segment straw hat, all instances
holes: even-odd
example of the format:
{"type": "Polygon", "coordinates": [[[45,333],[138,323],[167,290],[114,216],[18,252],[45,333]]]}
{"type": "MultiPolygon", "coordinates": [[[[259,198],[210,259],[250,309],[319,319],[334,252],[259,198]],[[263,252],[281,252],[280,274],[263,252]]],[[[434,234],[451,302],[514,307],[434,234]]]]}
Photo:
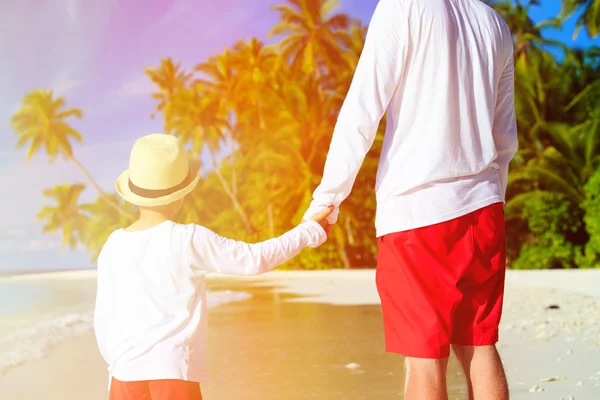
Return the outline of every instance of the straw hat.
{"type": "Polygon", "coordinates": [[[199,181],[200,161],[196,159],[189,159],[181,143],[176,137],[165,134],[151,134],[138,139],[135,143],[130,154],[129,169],[123,172],[118,178],[115,185],[117,193],[125,200],[135,205],[150,207],[165,205],[169,204],[182,198],[193,190],[199,181]]]}

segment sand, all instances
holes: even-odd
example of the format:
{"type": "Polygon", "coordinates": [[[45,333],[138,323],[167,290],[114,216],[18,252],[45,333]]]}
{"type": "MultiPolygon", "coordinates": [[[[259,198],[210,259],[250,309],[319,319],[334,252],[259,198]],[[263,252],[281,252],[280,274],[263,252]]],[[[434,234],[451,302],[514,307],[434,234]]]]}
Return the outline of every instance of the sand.
{"type": "MultiPolygon", "coordinates": [[[[403,371],[401,357],[384,354],[379,303],[372,270],[350,271],[278,271],[257,277],[227,277],[216,275],[210,276],[209,285],[213,290],[232,289],[239,290],[250,289],[253,299],[224,305],[211,310],[211,364],[213,380],[202,387],[207,400],[244,399],[377,399],[402,398],[403,371]]],[[[547,399],[600,400],[600,270],[564,271],[508,271],[505,308],[499,346],[509,379],[512,399],[547,399]]],[[[105,366],[97,351],[93,335],[89,333],[53,348],[44,359],[33,360],[0,376],[0,399],[93,400],[107,399],[105,366]]],[[[451,399],[466,398],[455,360],[451,360],[450,373],[451,399]]],[[[60,278],[79,279],[96,279],[93,271],[61,272],[60,278]]],[[[49,274],[44,279],[59,279],[59,275],[49,274]]],[[[37,279],[30,276],[23,278],[10,277],[0,279],[37,279]]]]}

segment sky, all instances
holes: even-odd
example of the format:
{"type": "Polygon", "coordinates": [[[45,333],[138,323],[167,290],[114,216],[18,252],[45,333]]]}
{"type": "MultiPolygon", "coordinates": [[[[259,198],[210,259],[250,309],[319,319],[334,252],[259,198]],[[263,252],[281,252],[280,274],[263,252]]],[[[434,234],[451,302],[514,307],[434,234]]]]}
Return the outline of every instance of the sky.
{"type": "MultiPolygon", "coordinates": [[[[83,120],[74,120],[72,125],[84,135],[84,146],[75,146],[75,155],[107,191],[113,191],[114,178],[127,167],[129,152],[135,139],[149,133],[162,131],[162,120],[149,118],[155,105],[149,95],[154,89],[143,72],[145,67],[158,65],[161,58],[170,57],[189,68],[239,40],[254,37],[265,40],[270,29],[279,20],[270,7],[284,0],[222,0],[218,1],[182,0],[107,0],[97,1],[75,0],[21,0],[0,2],[0,143],[0,271],[42,269],[73,269],[93,267],[84,249],[61,251],[60,236],[41,234],[42,224],[34,217],[46,202],[41,193],[44,188],[67,182],[83,182],[84,178],[74,165],[58,160],[51,165],[42,152],[26,164],[25,159],[26,150],[14,150],[17,138],[10,128],[10,117],[18,108],[25,93],[36,88],[52,89],[56,95],[65,96],[68,105],[81,108],[85,114],[83,120]]],[[[378,0],[341,0],[341,11],[368,23],[378,0]]],[[[575,22],[572,18],[562,31],[549,30],[544,33],[549,37],[560,39],[572,46],[588,46],[594,42],[582,32],[575,42],[571,39],[575,22]]],[[[540,0],[541,5],[532,9],[532,19],[539,21],[556,15],[561,7],[559,0],[540,0]]],[[[82,196],[82,201],[91,201],[98,195],[89,187],[82,196]]]]}

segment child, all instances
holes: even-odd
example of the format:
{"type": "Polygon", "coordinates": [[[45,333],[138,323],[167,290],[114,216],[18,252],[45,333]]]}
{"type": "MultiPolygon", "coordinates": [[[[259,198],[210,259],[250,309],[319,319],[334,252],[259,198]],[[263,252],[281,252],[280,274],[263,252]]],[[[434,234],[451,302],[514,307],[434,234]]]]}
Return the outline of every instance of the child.
{"type": "Polygon", "coordinates": [[[200,163],[196,160],[189,160],[178,138],[163,134],[152,134],[137,140],[131,152],[129,167],[116,181],[116,190],[125,200],[140,207],[140,218],[129,227],[112,232],[98,257],[98,287],[94,320],[94,327],[100,352],[108,364],[110,400],[194,400],[201,399],[200,383],[208,379],[207,350],[207,320],[205,275],[210,272],[249,275],[264,273],[291,259],[307,246],[317,247],[326,240],[326,218],[333,210],[329,208],[281,236],[258,244],[249,244],[224,238],[201,226],[177,224],[171,220],[181,207],[184,197],[193,190],[199,179],[200,163]]]}

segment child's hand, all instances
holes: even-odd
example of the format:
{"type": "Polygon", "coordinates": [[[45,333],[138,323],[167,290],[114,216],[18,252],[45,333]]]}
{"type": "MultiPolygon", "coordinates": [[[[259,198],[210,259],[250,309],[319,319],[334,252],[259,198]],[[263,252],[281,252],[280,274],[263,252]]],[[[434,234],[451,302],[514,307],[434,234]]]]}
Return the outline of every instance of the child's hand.
{"type": "Polygon", "coordinates": [[[324,210],[312,216],[310,219],[320,224],[327,233],[328,235],[330,230],[331,225],[327,222],[327,218],[334,210],[334,206],[332,205],[330,206],[329,206],[324,210]]]}

